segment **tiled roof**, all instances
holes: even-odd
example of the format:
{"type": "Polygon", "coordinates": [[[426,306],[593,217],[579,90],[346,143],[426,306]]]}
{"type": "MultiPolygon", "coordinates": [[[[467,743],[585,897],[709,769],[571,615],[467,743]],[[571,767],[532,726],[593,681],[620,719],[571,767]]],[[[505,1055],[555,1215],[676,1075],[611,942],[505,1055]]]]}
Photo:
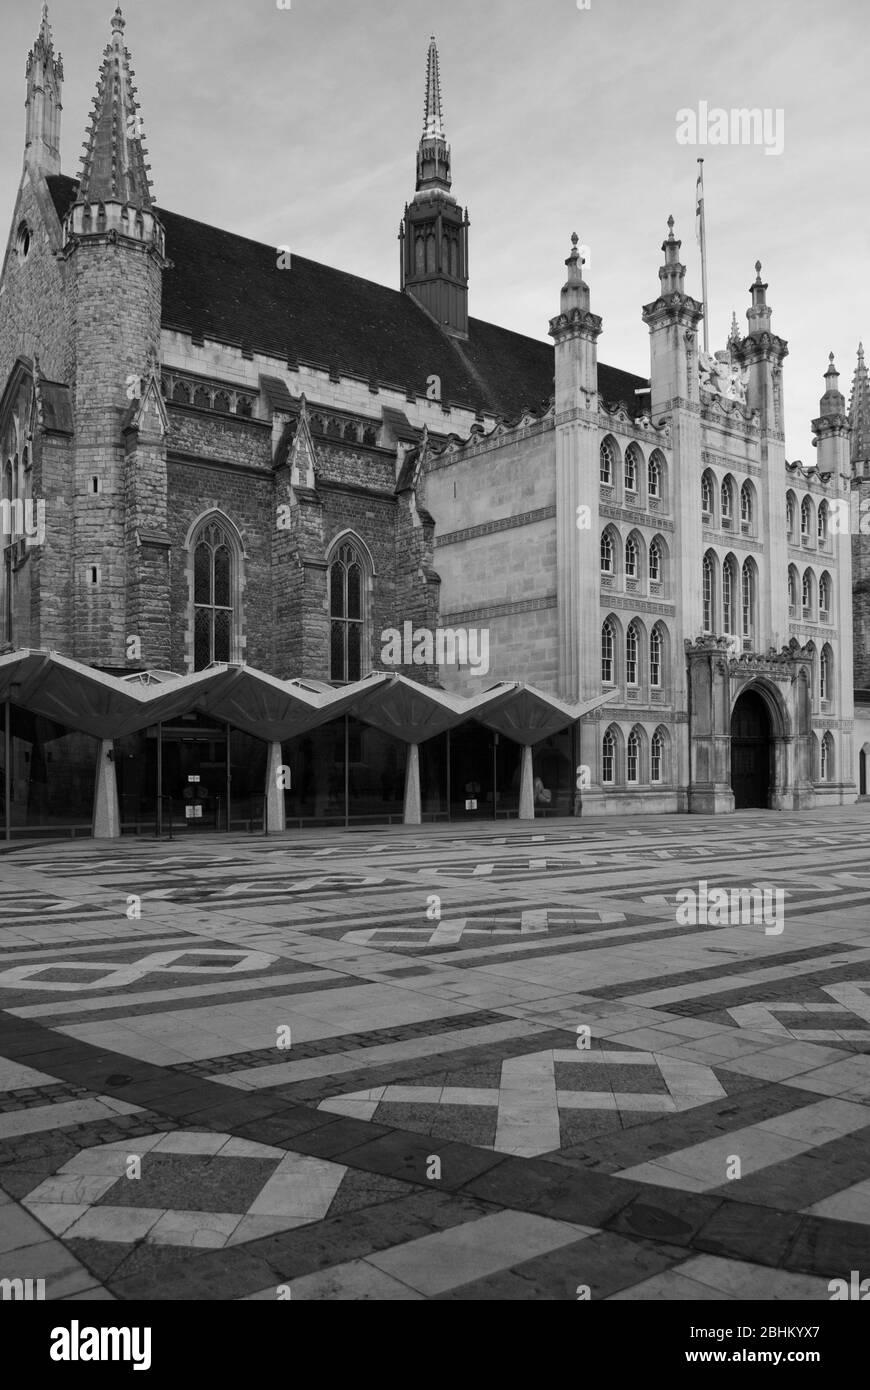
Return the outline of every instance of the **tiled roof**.
{"type": "MultiPolygon", "coordinates": [[[[310,363],[425,394],[428,377],[439,376],[442,400],[510,418],[550,400],[554,387],[554,350],[552,345],[471,317],[467,342],[447,336],[408,295],[293,254],[291,269],[277,269],[277,249],[159,208],[166,235],[166,253],[173,264],[163,275],[162,325],[310,363]]],[[[598,363],[598,391],[608,403],[623,402],[633,417],[648,405],[648,398],[636,398],[635,389],[650,385],[647,379],[598,363]]],[[[61,221],[74,197],[76,181],[58,174],[46,180],[61,221]]]]}

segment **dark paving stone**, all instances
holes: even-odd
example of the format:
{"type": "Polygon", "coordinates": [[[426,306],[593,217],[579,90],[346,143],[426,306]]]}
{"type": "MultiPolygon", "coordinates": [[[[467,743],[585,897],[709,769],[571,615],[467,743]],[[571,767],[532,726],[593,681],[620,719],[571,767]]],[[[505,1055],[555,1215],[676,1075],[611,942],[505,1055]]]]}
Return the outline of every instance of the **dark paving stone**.
{"type": "Polygon", "coordinates": [[[437,1296],[438,1301],[483,1300],[518,1301],[523,1300],[578,1301],[578,1289],[588,1287],[592,1300],[601,1300],[622,1289],[630,1287],[671,1267],[685,1256],[685,1251],[658,1247],[650,1243],[631,1241],[612,1233],[601,1233],[516,1265],[511,1269],[448,1291],[437,1296]]]}
{"type": "Polygon", "coordinates": [[[761,1088],[742,1092],[687,1111],[651,1119],[648,1113],[639,1112],[646,1122],[635,1125],[619,1139],[603,1138],[586,1142],[582,1153],[574,1152],[570,1154],[590,1162],[603,1161],[609,1171],[618,1171],[704,1141],[721,1133],[727,1133],[794,1110],[796,1105],[795,1090],[779,1084],[768,1084],[761,1088]]]}
{"type": "Polygon", "coordinates": [[[581,1065],[564,1062],[555,1062],[555,1081],[557,1090],[571,1091],[669,1094],[667,1086],[658,1067],[652,1064],[614,1065],[585,1062],[581,1065]]]}
{"type": "MultiPolygon", "coordinates": [[[[392,1132],[375,1124],[347,1117],[333,1117],[331,1122],[312,1131],[301,1133],[292,1140],[295,1151],[317,1157],[336,1158],[340,1155],[350,1155],[359,1147],[374,1139],[387,1135],[392,1132]]],[[[341,1160],[349,1162],[349,1158],[341,1160]]]]}
{"type": "Polygon", "coordinates": [[[416,1191],[413,1185],[382,1175],[353,1170],[348,1170],[329,1208],[327,1219],[406,1196],[416,1191]]]}
{"type": "Polygon", "coordinates": [[[851,1270],[859,1271],[862,1278],[867,1277],[870,1266],[870,1225],[836,1221],[814,1216],[804,1216],[795,1238],[781,1263],[781,1267],[793,1271],[849,1279],[851,1270]]]}
{"type": "Polygon", "coordinates": [[[185,1260],[178,1259],[168,1268],[156,1268],[124,1278],[110,1278],[106,1286],[118,1299],[126,1301],[146,1300],[163,1301],[223,1301],[239,1299],[280,1282],[274,1270],[242,1245],[199,1254],[196,1258],[185,1260]]]}
{"type": "Polygon", "coordinates": [[[179,1211],[232,1212],[245,1213],[276,1169],[279,1159],[271,1158],[202,1156],[188,1154],[148,1153],[143,1156],[140,1179],[131,1179],[124,1176],[100,1198],[96,1205],[162,1208],[179,1211]]]}
{"type": "Polygon", "coordinates": [[[303,1134],[311,1134],[320,1129],[335,1122],[335,1116],[327,1112],[322,1112],[303,1106],[294,1107],[289,1106],[278,1114],[264,1117],[233,1127],[233,1132],[236,1136],[249,1139],[253,1141],[280,1146],[303,1134]]]}
{"type": "Polygon", "coordinates": [[[704,1194],[691,1194],[656,1187],[650,1194],[644,1192],[604,1223],[608,1229],[626,1236],[667,1243],[674,1246],[695,1245],[697,1232],[710,1222],[723,1205],[722,1199],[704,1194]]]}
{"type": "Polygon", "coordinates": [[[622,1123],[618,1111],[561,1109],[559,1113],[560,1123],[560,1150],[574,1151],[575,1147],[582,1153],[585,1141],[594,1139],[598,1136],[622,1130],[622,1123]]]}
{"type": "Polygon", "coordinates": [[[244,1248],[276,1269],[283,1278],[295,1278],[341,1263],[360,1258],[487,1215],[492,1210],[488,1205],[438,1192],[419,1192],[412,1196],[384,1203],[247,1244],[244,1248]]]}
{"type": "Polygon", "coordinates": [[[778,1267],[802,1222],[802,1218],[796,1213],[766,1210],[744,1205],[740,1201],[726,1200],[721,1202],[692,1238],[693,1250],[707,1252],[732,1259],[740,1259],[763,1265],[778,1267]]]}
{"type": "Polygon", "coordinates": [[[499,1163],[500,1155],[465,1144],[442,1140],[435,1135],[423,1136],[394,1131],[336,1157],[356,1168],[381,1173],[420,1184],[433,1182],[445,1190],[456,1189],[499,1163]],[[440,1161],[441,1171],[438,1180],[427,1177],[433,1157],[440,1161]]]}
{"type": "Polygon", "coordinates": [[[565,1165],[506,1157],[482,1177],[467,1184],[463,1193],[515,1209],[592,1226],[600,1226],[634,1198],[642,1190],[639,1184],[614,1179],[579,1168],[566,1169],[565,1165]]]}
{"type": "MultiPolygon", "coordinates": [[[[131,1255],[131,1245],[127,1243],[79,1238],[71,1238],[63,1242],[74,1257],[82,1262],[100,1282],[105,1284],[108,1280],[131,1255]]],[[[148,1247],[154,1249],[159,1247],[148,1247]]]]}

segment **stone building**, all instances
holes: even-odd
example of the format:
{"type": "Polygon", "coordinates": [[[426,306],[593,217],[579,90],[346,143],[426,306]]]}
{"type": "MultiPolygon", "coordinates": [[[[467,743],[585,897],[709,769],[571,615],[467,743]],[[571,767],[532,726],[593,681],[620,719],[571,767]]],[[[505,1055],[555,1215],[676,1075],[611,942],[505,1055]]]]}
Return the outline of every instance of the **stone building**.
{"type": "Polygon", "coordinates": [[[430,43],[415,190],[400,219],[400,288],[392,290],[168,211],[154,201],[121,9],[114,13],[78,179],[60,172],[62,70],[45,9],[27,65],[25,158],[0,284],[0,412],[4,561],[0,583],[5,833],[146,830],[177,820],[192,828],[570,813],[578,798],[591,810],[731,810],[735,804],[789,808],[852,799],[850,543],[826,524],[831,505],[849,488],[849,425],[832,363],[814,430],[820,457],[813,471],[786,463],[782,427],[783,340],[773,335],[760,272],[752,286],[747,328],[711,359],[697,350],[703,307],[688,294],[671,221],[657,295],[642,309],[652,348],[649,380],[597,362],[602,319],[592,312],[576,240],[549,345],[469,316],[469,216],[454,199],[435,42],[430,43]]]}

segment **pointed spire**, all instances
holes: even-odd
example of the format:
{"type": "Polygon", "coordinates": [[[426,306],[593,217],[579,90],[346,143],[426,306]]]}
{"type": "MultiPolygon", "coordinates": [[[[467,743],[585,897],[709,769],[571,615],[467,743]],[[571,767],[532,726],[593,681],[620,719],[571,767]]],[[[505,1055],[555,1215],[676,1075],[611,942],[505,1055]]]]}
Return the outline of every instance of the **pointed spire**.
{"type": "Polygon", "coordinates": [[[117,202],[140,211],[151,210],[152,198],[142,142],[141,119],[134,93],[130,55],[123,42],[125,22],[119,5],[113,14],[111,40],[105,50],[84,155],[78,202],[117,202]]]}
{"type": "Polygon", "coordinates": [[[26,69],[27,91],[25,104],[26,113],[25,160],[28,164],[40,167],[46,175],[60,173],[60,141],[61,93],[63,78],[63,65],[60,53],[55,55],[47,4],[43,4],[39,32],[27,59],[26,69]]]}
{"type": "Polygon", "coordinates": [[[435,36],[430,39],[427,61],[426,93],[424,108],[424,124],[417,157],[417,179],[416,188],[418,196],[428,197],[439,193],[453,201],[449,193],[451,185],[450,152],[444,133],[439,60],[435,36]]]}
{"type": "Polygon", "coordinates": [[[565,263],[568,269],[568,279],[562,287],[560,309],[562,314],[567,314],[573,309],[588,310],[590,306],[589,286],[584,282],[582,272],[583,259],[579,249],[579,235],[575,232],[571,236],[572,250],[565,263]]]}
{"type": "Polygon", "coordinates": [[[732,310],[732,320],[728,340],[728,347],[730,348],[739,345],[741,337],[736,311],[732,310]]]}
{"type": "Polygon", "coordinates": [[[851,428],[851,460],[853,464],[862,463],[870,461],[870,375],[864,359],[863,343],[859,343],[856,367],[852,385],[848,413],[848,417],[851,428]]]}
{"type": "Polygon", "coordinates": [[[664,265],[659,269],[659,275],[662,295],[681,294],[685,293],[685,279],[686,267],[680,263],[679,254],[682,242],[674,236],[674,219],[671,214],[667,220],[668,230],[668,235],[661,248],[665,255],[664,265]]]}
{"type": "Polygon", "coordinates": [[[746,314],[750,334],[770,332],[771,310],[766,300],[767,283],[762,282],[761,275],[761,261],[755,261],[756,279],[750,287],[751,299],[751,305],[746,314]]]}
{"type": "Polygon", "coordinates": [[[439,59],[435,36],[433,35],[430,41],[427,72],[426,95],[424,113],[424,138],[431,139],[444,138],[439,59]]]}

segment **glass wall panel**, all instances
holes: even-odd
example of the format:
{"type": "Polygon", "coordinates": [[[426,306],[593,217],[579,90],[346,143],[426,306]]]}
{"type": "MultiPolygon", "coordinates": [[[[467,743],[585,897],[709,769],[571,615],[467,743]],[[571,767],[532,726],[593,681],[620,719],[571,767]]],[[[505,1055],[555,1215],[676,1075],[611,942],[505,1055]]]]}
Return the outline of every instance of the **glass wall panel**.
{"type": "Polygon", "coordinates": [[[493,732],[478,724],[468,723],[450,731],[450,815],[452,820],[477,819],[494,819],[494,793],[493,732]]]}
{"type": "Polygon", "coordinates": [[[494,737],[496,742],[496,811],[497,816],[517,817],[519,809],[519,800],[522,760],[522,746],[503,734],[496,733],[494,737]]]}
{"type": "Polygon", "coordinates": [[[424,822],[439,819],[447,819],[449,814],[447,769],[448,765],[448,735],[445,733],[419,744],[419,767],[421,795],[422,818],[424,822]]]}
{"type": "Polygon", "coordinates": [[[569,816],[573,815],[576,774],[576,765],[574,759],[574,727],[569,727],[535,745],[533,749],[533,770],[535,781],[535,817],[556,816],[569,816]]]}
{"type": "Polygon", "coordinates": [[[403,818],[407,745],[394,737],[349,716],[348,722],[348,813],[351,821],[364,819],[375,822],[401,822],[403,818]]]}
{"type": "Polygon", "coordinates": [[[282,763],[290,769],[291,786],[285,793],[285,813],[287,825],[332,825],[345,823],[345,720],[341,718],[284,743],[282,747],[282,763]]]}
{"type": "Polygon", "coordinates": [[[45,833],[57,835],[78,831],[89,834],[92,828],[96,770],[100,745],[97,739],[13,706],[11,718],[10,799],[11,834],[45,833]]]}
{"type": "Polygon", "coordinates": [[[0,707],[0,837],[6,839],[6,765],[7,761],[6,744],[6,702],[1,702],[0,707]]]}
{"type": "Polygon", "coordinates": [[[238,730],[232,730],[230,736],[231,781],[230,785],[231,799],[230,828],[235,831],[263,831],[265,784],[268,754],[268,745],[265,741],[238,730]]]}
{"type": "Polygon", "coordinates": [[[115,765],[119,800],[122,834],[154,834],[157,820],[157,799],[158,733],[157,726],[114,740],[115,765]]]}

